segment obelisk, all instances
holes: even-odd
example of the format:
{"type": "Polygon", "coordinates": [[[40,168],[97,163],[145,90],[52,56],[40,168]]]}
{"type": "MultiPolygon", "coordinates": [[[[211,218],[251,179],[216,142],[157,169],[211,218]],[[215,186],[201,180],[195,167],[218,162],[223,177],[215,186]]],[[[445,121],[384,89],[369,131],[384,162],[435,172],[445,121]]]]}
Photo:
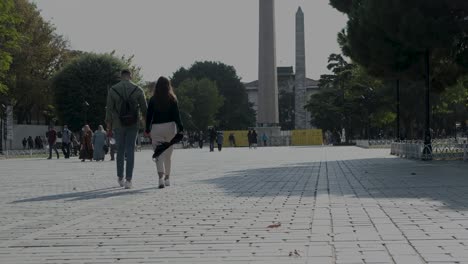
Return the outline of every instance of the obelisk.
{"type": "Polygon", "coordinates": [[[308,112],[304,108],[307,100],[306,81],[306,62],[305,45],[304,14],[300,6],[296,14],[296,62],[295,85],[295,129],[305,129],[310,128],[310,118],[308,112]]]}
{"type": "Polygon", "coordinates": [[[273,127],[278,126],[279,122],[278,91],[276,61],[276,42],[275,19],[275,4],[274,0],[259,0],[259,53],[258,104],[257,122],[260,127],[273,127]]]}

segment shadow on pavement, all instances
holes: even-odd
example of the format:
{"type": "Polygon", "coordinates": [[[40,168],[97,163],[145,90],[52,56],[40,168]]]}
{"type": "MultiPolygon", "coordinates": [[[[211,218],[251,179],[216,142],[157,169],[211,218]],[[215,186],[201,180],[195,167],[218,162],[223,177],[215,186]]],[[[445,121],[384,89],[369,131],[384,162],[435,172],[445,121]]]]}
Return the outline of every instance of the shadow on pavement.
{"type": "Polygon", "coordinates": [[[50,195],[38,197],[19,200],[11,202],[13,204],[20,203],[35,202],[50,201],[63,200],[67,202],[80,201],[96,199],[102,199],[121,196],[131,195],[145,193],[146,191],[153,190],[157,189],[157,187],[152,187],[141,189],[134,189],[126,190],[120,187],[113,187],[111,188],[107,188],[99,189],[88,191],[67,193],[54,195],[50,195]]]}
{"type": "Polygon", "coordinates": [[[441,202],[437,206],[453,209],[468,210],[468,164],[461,162],[427,162],[406,160],[394,158],[382,158],[378,159],[345,160],[292,164],[280,167],[274,165],[270,167],[235,171],[228,173],[222,177],[200,181],[205,184],[214,184],[218,188],[223,189],[226,194],[241,197],[260,197],[281,195],[286,196],[315,196],[319,193],[353,198],[398,199],[410,199],[414,203],[424,203],[428,200],[441,202]]]}

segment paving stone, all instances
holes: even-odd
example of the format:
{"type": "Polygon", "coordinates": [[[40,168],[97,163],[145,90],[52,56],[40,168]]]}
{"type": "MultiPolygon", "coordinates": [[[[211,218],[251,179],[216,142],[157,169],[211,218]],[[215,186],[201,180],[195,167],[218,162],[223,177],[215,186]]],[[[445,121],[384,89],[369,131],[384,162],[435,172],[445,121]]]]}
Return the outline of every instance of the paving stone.
{"type": "Polygon", "coordinates": [[[172,186],[161,190],[156,188],[157,177],[150,150],[136,153],[134,190],[124,190],[116,186],[115,163],[109,161],[96,163],[83,163],[75,159],[65,160],[0,160],[0,263],[187,263],[410,263],[468,263],[468,191],[467,164],[459,162],[436,162],[428,163],[398,159],[390,156],[387,150],[368,150],[352,147],[326,147],[304,148],[284,148],[226,149],[219,153],[210,153],[206,150],[177,150],[174,154],[172,186]]]}

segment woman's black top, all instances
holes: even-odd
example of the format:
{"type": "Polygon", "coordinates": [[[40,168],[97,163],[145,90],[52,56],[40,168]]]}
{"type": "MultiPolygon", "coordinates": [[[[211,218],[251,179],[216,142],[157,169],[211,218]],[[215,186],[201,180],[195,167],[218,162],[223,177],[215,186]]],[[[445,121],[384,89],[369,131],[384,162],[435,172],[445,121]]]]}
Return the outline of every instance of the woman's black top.
{"type": "Polygon", "coordinates": [[[182,132],[184,129],[181,120],[177,101],[172,101],[167,109],[162,110],[156,107],[156,100],[154,96],[149,101],[147,113],[146,118],[146,129],[145,131],[149,133],[151,129],[152,124],[159,124],[171,122],[175,122],[178,128],[178,132],[182,132]]]}

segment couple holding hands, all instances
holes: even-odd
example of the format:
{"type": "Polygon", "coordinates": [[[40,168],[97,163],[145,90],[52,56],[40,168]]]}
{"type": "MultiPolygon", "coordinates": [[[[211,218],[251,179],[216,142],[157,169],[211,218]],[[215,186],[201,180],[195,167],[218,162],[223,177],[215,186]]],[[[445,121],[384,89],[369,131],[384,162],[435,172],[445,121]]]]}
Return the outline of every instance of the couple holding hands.
{"type": "Polygon", "coordinates": [[[120,186],[126,189],[131,189],[133,176],[135,143],[138,133],[138,125],[141,113],[146,118],[145,136],[151,137],[153,146],[155,150],[153,157],[156,162],[157,171],[159,178],[159,188],[163,188],[170,185],[171,165],[171,160],[173,149],[172,144],[177,143],[182,137],[184,129],[181,121],[180,116],[177,98],[170,83],[169,79],[162,77],[159,78],[156,84],[153,95],[147,104],[143,90],[131,81],[132,76],[130,70],[123,70],[121,73],[121,81],[109,89],[107,98],[106,115],[106,122],[109,135],[107,135],[115,138],[117,146],[117,172],[118,182],[120,186]],[[125,181],[124,178],[124,165],[126,165],[125,172],[125,181]],[[116,134],[112,135],[112,131],[116,134]]]}

